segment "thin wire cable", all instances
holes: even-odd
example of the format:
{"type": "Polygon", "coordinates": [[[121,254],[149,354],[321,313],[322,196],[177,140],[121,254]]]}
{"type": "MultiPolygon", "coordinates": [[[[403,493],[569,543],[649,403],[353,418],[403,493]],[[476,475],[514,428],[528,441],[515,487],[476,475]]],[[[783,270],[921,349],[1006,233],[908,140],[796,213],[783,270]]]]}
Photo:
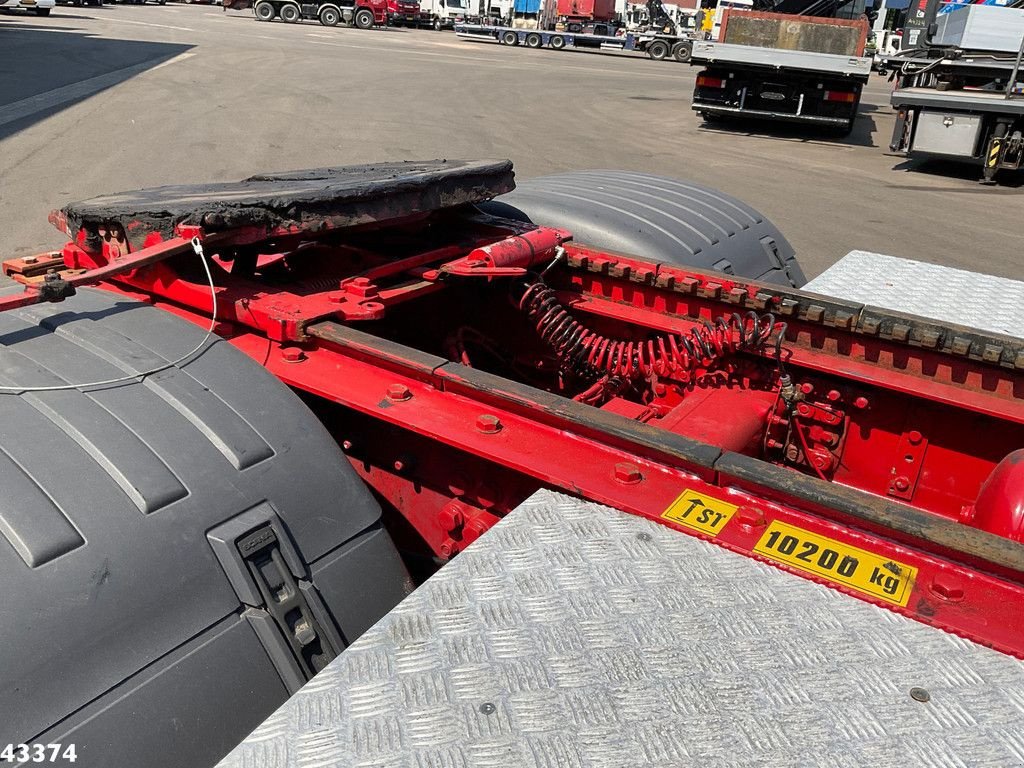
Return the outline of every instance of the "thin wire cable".
{"type": "Polygon", "coordinates": [[[210,289],[212,302],[211,320],[205,336],[199,344],[187,353],[177,359],[143,372],[139,372],[101,381],[49,386],[0,386],[0,393],[18,393],[73,390],[113,385],[141,379],[153,374],[178,366],[203,350],[211,339],[216,337],[215,332],[218,305],[215,284],[200,241],[198,237],[194,237],[191,242],[193,248],[200,260],[206,275],[210,289]]]}

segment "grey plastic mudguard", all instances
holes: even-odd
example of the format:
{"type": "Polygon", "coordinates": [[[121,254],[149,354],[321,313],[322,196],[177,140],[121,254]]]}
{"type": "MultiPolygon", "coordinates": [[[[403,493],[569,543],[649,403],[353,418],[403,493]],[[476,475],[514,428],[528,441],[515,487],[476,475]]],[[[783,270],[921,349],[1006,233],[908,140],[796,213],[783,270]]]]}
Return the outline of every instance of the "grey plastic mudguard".
{"type": "Polygon", "coordinates": [[[587,170],[546,176],[518,182],[515,190],[478,206],[487,213],[569,230],[577,242],[603,249],[676,265],[713,270],[772,283],[801,287],[806,281],[789,242],[768,218],[731,196],[694,183],[656,175],[625,171],[587,170]]]}
{"type": "Polygon", "coordinates": [[[211,766],[311,676],[288,641],[242,552],[262,552],[274,578],[287,570],[306,615],[296,630],[325,663],[400,601],[409,590],[408,576],[380,520],[380,509],[323,426],[290,390],[224,340],[213,341],[193,360],[120,384],[51,391],[6,391],[13,386],[51,387],[107,380],[153,370],[179,358],[203,340],[204,331],[162,310],[90,288],[68,301],[0,313],[0,455],[0,743],[76,744],[78,767],[211,766]]]}

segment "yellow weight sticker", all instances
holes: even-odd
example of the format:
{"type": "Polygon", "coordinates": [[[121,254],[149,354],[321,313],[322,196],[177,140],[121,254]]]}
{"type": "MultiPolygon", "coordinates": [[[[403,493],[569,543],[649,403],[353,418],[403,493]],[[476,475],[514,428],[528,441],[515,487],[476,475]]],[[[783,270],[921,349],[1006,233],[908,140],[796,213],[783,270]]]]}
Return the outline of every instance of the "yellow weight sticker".
{"type": "Polygon", "coordinates": [[[675,499],[663,513],[660,517],[715,537],[728,522],[737,509],[736,505],[729,504],[715,498],[687,489],[675,499]]]}
{"type": "Polygon", "coordinates": [[[906,607],[917,576],[917,569],[861,549],[804,530],[775,520],[767,527],[753,551],[766,557],[882,600],[906,607]]]}

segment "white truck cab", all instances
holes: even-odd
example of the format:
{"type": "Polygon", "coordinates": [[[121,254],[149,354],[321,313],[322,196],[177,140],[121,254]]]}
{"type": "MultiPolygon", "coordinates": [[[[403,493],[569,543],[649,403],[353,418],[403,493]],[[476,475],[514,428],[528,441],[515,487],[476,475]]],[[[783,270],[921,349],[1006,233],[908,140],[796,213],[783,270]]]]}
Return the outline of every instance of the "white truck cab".
{"type": "Polygon", "coordinates": [[[437,30],[448,28],[453,28],[456,23],[462,23],[466,21],[469,14],[469,0],[420,0],[420,9],[422,22],[437,30]]]}
{"type": "Polygon", "coordinates": [[[20,9],[32,12],[39,16],[48,16],[56,4],[56,0],[0,0],[0,9],[20,9]]]}

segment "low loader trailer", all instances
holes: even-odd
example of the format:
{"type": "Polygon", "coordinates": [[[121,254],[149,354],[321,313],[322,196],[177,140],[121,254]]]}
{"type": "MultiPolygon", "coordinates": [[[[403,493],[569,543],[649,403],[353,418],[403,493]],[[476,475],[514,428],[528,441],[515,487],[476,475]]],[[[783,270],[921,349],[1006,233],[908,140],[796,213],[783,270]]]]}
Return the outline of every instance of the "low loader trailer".
{"type": "Polygon", "coordinates": [[[572,172],[515,183],[511,162],[444,160],[262,174],[234,183],[167,187],[95,197],[50,214],[69,241],[56,251],[5,260],[0,299],[0,622],[0,760],[97,766],[520,765],[1013,765],[1024,751],[1019,725],[1024,684],[1024,283],[856,252],[807,285],[791,246],[769,219],[737,199],[695,183],[638,173],[572,172]]]}
{"type": "Polygon", "coordinates": [[[594,32],[530,29],[474,24],[455,24],[455,31],[458,36],[467,39],[493,41],[510,46],[522,45],[529,48],[574,49],[586,49],[607,52],[629,52],[642,53],[655,60],[673,59],[684,63],[689,61],[695,39],[690,35],[659,32],[624,32],[616,35],[609,25],[608,34],[594,32]]]}

